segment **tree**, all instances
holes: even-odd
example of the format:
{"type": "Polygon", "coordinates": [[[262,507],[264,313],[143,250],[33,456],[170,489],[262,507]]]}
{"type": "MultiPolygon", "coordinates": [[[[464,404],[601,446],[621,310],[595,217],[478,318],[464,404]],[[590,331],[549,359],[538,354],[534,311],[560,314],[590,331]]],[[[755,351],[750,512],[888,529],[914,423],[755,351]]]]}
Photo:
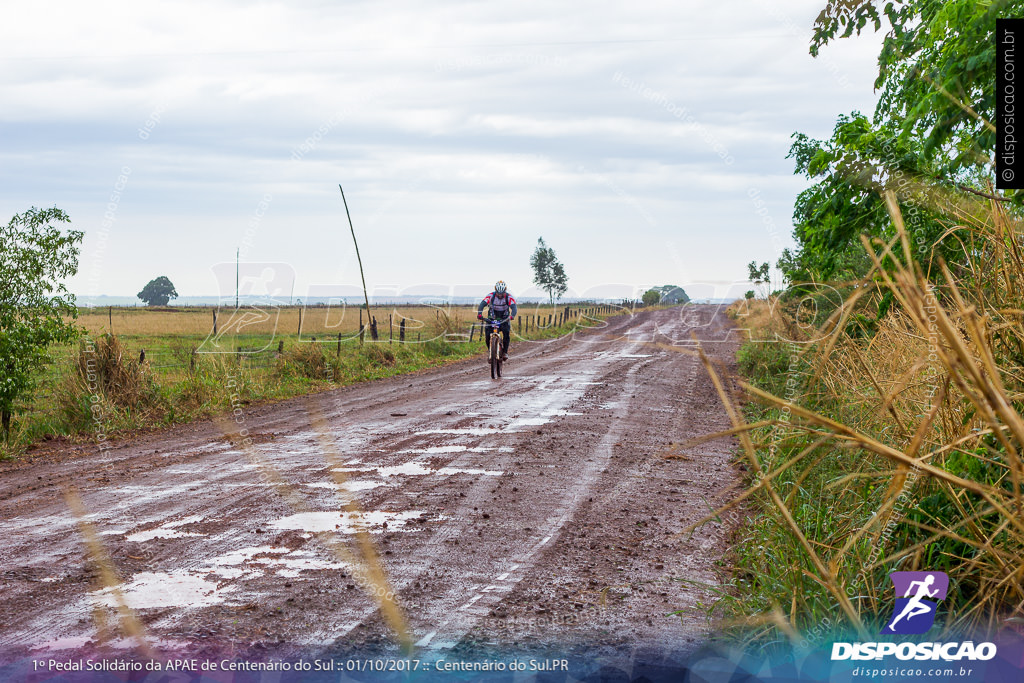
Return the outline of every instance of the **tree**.
{"type": "Polygon", "coordinates": [[[661,294],[659,290],[655,289],[648,289],[642,296],[642,301],[644,306],[650,306],[658,304],[661,299],[661,294]]]}
{"type": "Polygon", "coordinates": [[[167,305],[170,299],[178,297],[178,295],[172,282],[165,276],[161,276],[152,280],[138,293],[137,297],[142,300],[149,306],[162,306],[167,305]]]}
{"type": "MultiPolygon", "coordinates": [[[[926,264],[935,256],[943,256],[954,273],[963,257],[954,240],[936,244],[952,225],[944,224],[934,207],[959,188],[986,194],[994,177],[996,78],[995,19],[1024,14],[1024,0],[995,0],[983,3],[976,0],[857,0],[830,0],[816,21],[810,51],[815,57],[827,43],[868,30],[885,31],[875,88],[881,93],[872,119],[855,112],[839,118],[831,139],[819,142],[797,132],[789,155],[796,160],[796,171],[816,183],[798,196],[794,216],[794,236],[799,248],[778,265],[791,283],[859,279],[870,266],[860,242],[860,235],[886,238],[892,235],[891,221],[879,193],[895,189],[905,217],[913,211],[917,220],[908,223],[912,247],[926,264]]],[[[1003,194],[1019,207],[1024,193],[1011,189],[1003,194]]]]}
{"type": "Polygon", "coordinates": [[[534,272],[534,284],[548,293],[552,304],[567,291],[567,278],[562,264],[558,261],[554,250],[546,245],[543,238],[539,238],[537,246],[530,260],[530,264],[534,272]]]}
{"type": "Polygon", "coordinates": [[[770,277],[769,273],[770,267],[769,263],[765,262],[759,266],[753,261],[748,264],[749,280],[759,287],[764,285],[766,291],[768,283],[770,283],[770,277]]]}
{"type": "Polygon", "coordinates": [[[880,94],[875,113],[875,125],[891,124],[898,130],[901,140],[922,140],[924,157],[950,176],[967,167],[989,165],[995,143],[995,98],[996,53],[994,35],[996,19],[1000,17],[1020,17],[1024,11],[1024,0],[995,0],[988,2],[973,0],[878,0],[830,0],[816,20],[810,50],[814,56],[833,39],[859,34],[868,25],[875,31],[882,30],[883,19],[888,26],[878,60],[879,70],[875,85],[880,94]]]}
{"type": "Polygon", "coordinates": [[[651,288],[655,291],[659,293],[660,298],[658,303],[673,305],[683,303],[687,303],[691,300],[683,288],[675,285],[666,285],[658,287],[651,288]]]}
{"type": "Polygon", "coordinates": [[[77,273],[82,232],[71,230],[65,232],[51,224],[70,223],[69,217],[58,208],[40,209],[33,207],[23,214],[15,215],[5,227],[0,227],[0,427],[6,440],[10,439],[10,423],[17,399],[33,387],[38,368],[49,359],[45,349],[51,344],[71,342],[78,333],[72,321],[78,316],[74,297],[61,281],[77,273]]]}

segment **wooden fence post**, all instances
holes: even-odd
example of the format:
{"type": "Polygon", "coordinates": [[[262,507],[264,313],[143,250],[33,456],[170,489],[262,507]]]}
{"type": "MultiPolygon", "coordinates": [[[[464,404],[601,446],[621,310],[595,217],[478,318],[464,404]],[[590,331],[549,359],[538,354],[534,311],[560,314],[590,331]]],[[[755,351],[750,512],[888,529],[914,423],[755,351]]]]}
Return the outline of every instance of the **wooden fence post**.
{"type": "Polygon", "coordinates": [[[390,312],[388,316],[389,324],[389,344],[392,344],[394,336],[393,331],[392,315],[390,312]]]}
{"type": "Polygon", "coordinates": [[[365,332],[363,322],[362,307],[359,310],[359,341],[361,345],[364,343],[364,334],[365,332]]]}
{"type": "Polygon", "coordinates": [[[341,335],[340,331],[337,335],[337,344],[336,357],[340,358],[341,352],[342,333],[341,335]]]}
{"type": "Polygon", "coordinates": [[[371,337],[372,341],[377,341],[378,337],[377,322],[375,316],[370,319],[370,327],[371,337]]]}
{"type": "Polygon", "coordinates": [[[400,322],[400,339],[399,337],[400,344],[405,344],[405,332],[406,320],[403,316],[400,322]]]}
{"type": "Polygon", "coordinates": [[[216,336],[217,334],[217,312],[215,308],[213,311],[213,335],[216,336]]]}
{"type": "Polygon", "coordinates": [[[283,340],[279,340],[278,349],[278,353],[279,355],[283,355],[284,351],[284,340],[282,339],[283,340]]]}
{"type": "Polygon", "coordinates": [[[517,334],[521,335],[522,333],[522,317],[519,317],[518,320],[517,324],[518,328],[517,330],[517,334]]]}
{"type": "Polygon", "coordinates": [[[469,338],[469,342],[472,342],[476,326],[475,324],[471,324],[470,329],[469,338]]]}
{"type": "Polygon", "coordinates": [[[297,336],[301,337],[302,325],[303,313],[303,309],[299,307],[298,313],[298,317],[297,336]]]}
{"type": "Polygon", "coordinates": [[[108,325],[110,334],[113,334],[112,319],[112,306],[108,308],[108,325]]]}

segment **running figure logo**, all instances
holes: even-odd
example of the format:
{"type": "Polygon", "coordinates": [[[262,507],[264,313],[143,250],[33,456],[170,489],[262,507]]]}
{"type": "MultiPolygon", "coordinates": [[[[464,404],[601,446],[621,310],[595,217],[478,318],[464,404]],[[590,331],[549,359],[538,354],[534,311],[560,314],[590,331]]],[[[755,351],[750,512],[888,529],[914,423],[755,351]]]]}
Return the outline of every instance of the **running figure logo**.
{"type": "Polygon", "coordinates": [[[897,596],[892,618],[889,624],[882,630],[882,634],[923,634],[932,627],[938,602],[946,597],[949,581],[948,576],[942,572],[894,572],[889,575],[895,587],[897,596]]]}

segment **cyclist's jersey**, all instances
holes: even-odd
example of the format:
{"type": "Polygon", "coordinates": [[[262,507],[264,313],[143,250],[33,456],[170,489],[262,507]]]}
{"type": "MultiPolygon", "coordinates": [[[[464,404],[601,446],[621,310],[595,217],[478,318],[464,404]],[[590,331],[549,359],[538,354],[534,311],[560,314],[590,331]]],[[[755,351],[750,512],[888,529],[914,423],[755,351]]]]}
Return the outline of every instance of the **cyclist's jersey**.
{"type": "Polygon", "coordinates": [[[482,312],[484,308],[489,306],[489,314],[491,318],[499,320],[505,319],[517,315],[517,306],[514,297],[507,293],[502,297],[493,292],[485,297],[478,306],[478,313],[482,312]]]}

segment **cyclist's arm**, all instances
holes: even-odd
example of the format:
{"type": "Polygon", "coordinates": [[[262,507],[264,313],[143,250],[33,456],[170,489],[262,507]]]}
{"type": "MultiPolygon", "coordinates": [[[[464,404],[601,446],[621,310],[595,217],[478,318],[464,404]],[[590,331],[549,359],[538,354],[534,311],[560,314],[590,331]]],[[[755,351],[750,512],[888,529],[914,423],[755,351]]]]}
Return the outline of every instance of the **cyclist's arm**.
{"type": "Polygon", "coordinates": [[[510,303],[510,320],[515,318],[517,314],[517,305],[514,298],[509,295],[510,303]]]}
{"type": "Polygon", "coordinates": [[[482,315],[484,307],[488,305],[489,301],[489,296],[482,300],[478,306],[478,317],[482,315]]]}

